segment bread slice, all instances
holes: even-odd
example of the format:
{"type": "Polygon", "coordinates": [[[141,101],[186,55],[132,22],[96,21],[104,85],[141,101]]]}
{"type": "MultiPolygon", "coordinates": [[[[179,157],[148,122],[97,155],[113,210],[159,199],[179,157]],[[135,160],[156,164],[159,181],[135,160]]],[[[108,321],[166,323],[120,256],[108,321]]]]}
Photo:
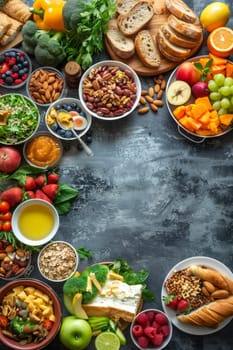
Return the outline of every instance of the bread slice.
{"type": "Polygon", "coordinates": [[[199,23],[199,20],[197,16],[193,10],[185,3],[181,0],[166,0],[166,6],[169,11],[169,12],[178,18],[186,22],[191,23],[199,23]]]}
{"type": "Polygon", "coordinates": [[[126,0],[128,1],[122,0],[117,0],[116,3],[116,9],[118,14],[121,15],[126,15],[131,9],[139,0],[126,0]]]}
{"type": "Polygon", "coordinates": [[[183,35],[189,39],[194,40],[200,40],[202,35],[202,30],[201,26],[190,23],[184,22],[186,21],[181,20],[175,16],[171,14],[168,18],[168,23],[172,29],[173,29],[180,34],[183,35]]]}
{"type": "Polygon", "coordinates": [[[161,29],[159,29],[157,33],[157,40],[166,52],[171,55],[176,57],[180,57],[184,59],[184,58],[189,56],[191,52],[191,49],[186,48],[176,45],[172,43],[166,38],[161,29]]]}
{"type": "Polygon", "coordinates": [[[20,22],[8,16],[9,20],[10,26],[4,35],[0,40],[0,44],[3,46],[7,45],[13,41],[20,31],[22,29],[23,23],[20,22]]]}
{"type": "Polygon", "coordinates": [[[171,54],[166,51],[166,47],[163,45],[163,41],[160,40],[158,32],[156,36],[157,42],[157,44],[160,52],[163,57],[168,60],[172,62],[178,63],[183,61],[184,60],[183,57],[174,55],[171,54]]]}
{"type": "Polygon", "coordinates": [[[172,44],[180,46],[186,48],[193,48],[196,46],[197,42],[186,38],[186,37],[178,33],[171,27],[166,23],[160,27],[161,30],[164,35],[168,41],[170,41],[172,44]]]}
{"type": "Polygon", "coordinates": [[[131,35],[135,34],[151,20],[153,16],[154,12],[152,4],[148,1],[143,0],[137,2],[126,15],[119,15],[117,19],[119,28],[124,35],[131,35]]]}
{"type": "Polygon", "coordinates": [[[129,37],[127,37],[119,30],[116,19],[113,19],[109,21],[108,25],[108,29],[105,35],[110,46],[113,51],[120,57],[126,59],[132,56],[135,52],[135,45],[133,40],[129,37]]]}
{"type": "Polygon", "coordinates": [[[154,68],[155,67],[159,67],[160,63],[160,54],[157,48],[156,44],[150,31],[148,30],[142,30],[137,33],[137,34],[135,38],[135,46],[138,57],[145,66],[154,68]]]}

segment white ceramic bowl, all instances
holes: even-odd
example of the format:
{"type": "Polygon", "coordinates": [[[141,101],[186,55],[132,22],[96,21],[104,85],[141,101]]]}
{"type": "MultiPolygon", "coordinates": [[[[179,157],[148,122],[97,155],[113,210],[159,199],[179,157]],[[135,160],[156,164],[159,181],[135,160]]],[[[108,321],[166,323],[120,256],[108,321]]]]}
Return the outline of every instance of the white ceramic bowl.
{"type": "Polygon", "coordinates": [[[46,132],[41,132],[37,133],[28,141],[24,144],[23,149],[23,154],[24,158],[29,165],[37,168],[46,169],[53,168],[58,165],[62,157],[63,153],[63,146],[61,140],[50,133],[45,131],[46,132]]]}
{"type": "Polygon", "coordinates": [[[76,250],[70,243],[63,241],[53,241],[45,246],[40,252],[37,260],[38,268],[42,276],[46,279],[51,282],[64,282],[74,274],[77,270],[79,262],[79,258],[78,254],[76,250]]]}
{"type": "Polygon", "coordinates": [[[12,113],[7,118],[6,125],[1,125],[1,129],[0,142],[5,145],[18,145],[23,143],[30,139],[36,132],[39,127],[41,121],[39,110],[36,104],[30,99],[24,95],[15,93],[11,93],[0,96],[0,110],[11,109],[12,113]],[[16,130],[15,125],[19,125],[16,130]],[[24,115],[24,118],[21,116],[24,115]]]}
{"type": "Polygon", "coordinates": [[[50,117],[53,111],[65,110],[66,111],[75,111],[79,114],[85,118],[86,118],[87,122],[85,129],[78,131],[76,129],[76,133],[81,137],[85,135],[90,128],[92,123],[92,117],[89,113],[85,111],[79,99],[73,98],[62,98],[51,104],[46,112],[45,117],[45,123],[49,131],[50,132],[55,136],[63,140],[76,140],[77,138],[73,135],[72,131],[66,131],[61,128],[56,121],[56,118],[51,119],[50,117]]]}
{"type": "Polygon", "coordinates": [[[95,64],[88,68],[84,73],[81,78],[79,86],[79,98],[86,111],[96,118],[109,121],[121,119],[127,116],[133,112],[137,106],[138,103],[141,96],[141,84],[138,76],[134,70],[129,66],[119,61],[107,60],[95,64]],[[103,94],[107,94],[109,93],[108,89],[111,89],[111,94],[115,97],[108,100],[109,104],[104,103],[103,108],[97,107],[97,98],[98,100],[98,105],[104,98],[103,94]],[[85,86],[87,81],[91,82],[92,86],[91,88],[92,92],[85,92],[85,86]],[[117,86],[114,89],[108,85],[109,80],[109,72],[113,77],[112,85],[117,86]],[[126,82],[129,79],[131,90],[126,82]],[[106,74],[106,79],[103,75],[106,74]]]}
{"type": "Polygon", "coordinates": [[[5,57],[5,61],[8,66],[7,72],[0,73],[0,86],[11,90],[20,88],[24,86],[30,75],[32,70],[32,64],[30,59],[28,55],[23,51],[15,48],[11,48],[2,52],[1,55],[5,57]],[[9,61],[14,60],[12,63],[9,61]],[[6,80],[9,79],[9,82],[6,80]]]}
{"type": "Polygon", "coordinates": [[[131,324],[130,329],[130,335],[133,342],[136,347],[141,350],[161,350],[165,348],[171,340],[173,331],[172,323],[168,317],[163,311],[156,309],[146,309],[137,314],[131,324]],[[144,333],[146,333],[145,328],[149,326],[155,329],[154,333],[163,333],[163,342],[159,345],[155,345],[151,339],[144,333]],[[161,314],[163,319],[167,321],[165,324],[160,323],[156,318],[156,314],[161,314]],[[147,346],[145,343],[140,345],[139,337],[145,337],[149,340],[147,346]],[[139,319],[144,313],[146,316],[146,326],[144,323],[143,317],[139,323],[139,319]],[[133,330],[135,326],[138,327],[137,331],[139,336],[134,336],[134,330],[133,330]],[[165,328],[161,327],[165,326],[165,328]]]}
{"type": "Polygon", "coordinates": [[[43,245],[47,243],[52,239],[53,239],[59,227],[59,217],[58,213],[56,209],[53,205],[46,201],[41,199],[30,199],[23,202],[17,206],[12,216],[12,230],[17,239],[21,242],[29,246],[38,246],[43,245]]]}
{"type": "Polygon", "coordinates": [[[53,67],[46,66],[40,67],[32,71],[27,81],[26,88],[27,95],[35,102],[38,106],[47,108],[50,104],[63,97],[65,93],[66,86],[64,77],[61,71],[53,67]],[[52,79],[52,77],[55,77],[54,81],[50,82],[48,81],[52,79]],[[44,76],[41,80],[40,76],[44,76]]]}

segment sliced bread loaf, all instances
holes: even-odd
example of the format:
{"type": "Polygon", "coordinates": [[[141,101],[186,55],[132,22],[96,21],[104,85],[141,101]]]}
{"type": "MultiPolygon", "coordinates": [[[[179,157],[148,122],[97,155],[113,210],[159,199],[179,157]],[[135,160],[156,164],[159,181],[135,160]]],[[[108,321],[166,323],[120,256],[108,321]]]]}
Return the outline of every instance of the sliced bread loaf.
{"type": "Polygon", "coordinates": [[[137,34],[135,38],[135,46],[137,54],[139,58],[144,65],[148,67],[159,67],[160,63],[160,54],[152,35],[150,31],[148,30],[142,30],[137,33],[137,34]]]}
{"type": "Polygon", "coordinates": [[[126,15],[119,15],[117,19],[119,28],[124,35],[131,35],[135,34],[151,20],[153,16],[154,12],[152,4],[148,1],[143,0],[137,2],[126,15]]]}
{"type": "Polygon", "coordinates": [[[182,20],[171,14],[168,18],[168,24],[177,32],[182,35],[183,35],[192,40],[200,40],[202,35],[202,30],[201,26],[186,22],[182,20]]]}
{"type": "Polygon", "coordinates": [[[105,35],[107,39],[107,41],[114,52],[120,57],[126,59],[130,57],[134,54],[135,50],[135,46],[134,41],[130,37],[126,37],[119,29],[117,25],[117,21],[113,19],[109,21],[108,28],[108,29],[105,35]]]}
{"type": "Polygon", "coordinates": [[[189,39],[175,31],[175,30],[166,23],[165,24],[160,27],[160,28],[164,35],[167,39],[169,41],[173,44],[176,45],[186,48],[194,48],[196,45],[196,41],[189,39]]]}
{"type": "Polygon", "coordinates": [[[191,49],[186,48],[176,45],[172,43],[166,38],[161,29],[159,29],[157,35],[157,39],[160,44],[168,54],[173,55],[177,57],[180,57],[184,59],[186,57],[191,53],[191,49]]]}
{"type": "Polygon", "coordinates": [[[169,12],[178,18],[189,23],[199,23],[199,20],[197,16],[193,10],[185,3],[181,0],[166,0],[166,6],[169,11],[169,12]]]}
{"type": "Polygon", "coordinates": [[[129,11],[139,0],[117,0],[116,3],[116,9],[118,14],[124,15],[128,13],[129,11]]]}

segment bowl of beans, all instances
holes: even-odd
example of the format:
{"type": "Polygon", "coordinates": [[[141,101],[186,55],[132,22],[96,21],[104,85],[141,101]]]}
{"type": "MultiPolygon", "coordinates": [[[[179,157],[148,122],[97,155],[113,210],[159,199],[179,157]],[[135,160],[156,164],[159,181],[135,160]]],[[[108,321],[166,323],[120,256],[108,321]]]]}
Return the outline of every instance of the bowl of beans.
{"type": "Polygon", "coordinates": [[[58,298],[54,290],[47,284],[36,279],[22,278],[7,283],[1,288],[0,301],[0,342],[2,343],[4,348],[18,350],[35,350],[42,349],[48,346],[57,335],[61,324],[62,314],[61,306],[58,298]]]}
{"type": "Polygon", "coordinates": [[[114,120],[121,119],[131,114],[137,106],[141,95],[141,84],[138,76],[134,70],[129,66],[121,62],[111,60],[107,60],[94,64],[85,71],[80,81],[79,90],[79,98],[86,111],[96,118],[104,120],[114,120]]]}
{"type": "Polygon", "coordinates": [[[40,252],[38,256],[37,265],[38,263],[38,268],[42,276],[47,280],[51,282],[64,282],[73,275],[77,270],[79,262],[79,258],[78,254],[76,250],[70,243],[63,241],[53,241],[45,246],[40,252]]]}
{"type": "Polygon", "coordinates": [[[65,92],[65,80],[62,72],[57,69],[53,67],[49,67],[45,66],[46,67],[40,67],[34,70],[30,75],[27,81],[26,88],[27,94],[38,106],[43,107],[48,107],[52,103],[63,96],[65,92]]]}

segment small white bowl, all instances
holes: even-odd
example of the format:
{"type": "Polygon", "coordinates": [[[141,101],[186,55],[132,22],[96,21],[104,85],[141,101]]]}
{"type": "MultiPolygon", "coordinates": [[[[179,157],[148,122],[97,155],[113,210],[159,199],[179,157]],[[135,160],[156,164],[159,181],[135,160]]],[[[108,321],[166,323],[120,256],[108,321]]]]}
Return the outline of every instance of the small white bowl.
{"type": "MultiPolygon", "coordinates": [[[[173,331],[173,327],[171,322],[167,315],[162,311],[157,309],[146,309],[137,314],[134,319],[130,327],[130,335],[133,342],[136,347],[141,350],[161,350],[165,348],[171,340],[173,331]],[[139,339],[140,337],[144,337],[146,336],[144,330],[144,329],[149,326],[153,328],[154,328],[156,333],[163,333],[162,327],[164,326],[168,327],[169,331],[169,333],[163,336],[163,340],[161,344],[160,345],[156,345],[151,341],[149,341],[147,346],[143,346],[139,344],[139,339]],[[154,318],[156,314],[161,314],[164,319],[166,319],[166,324],[162,325],[158,325],[158,321],[154,318]],[[148,318],[146,322],[146,326],[137,321],[142,314],[146,314],[148,318]],[[135,336],[134,333],[133,329],[135,325],[141,326],[143,330],[143,333],[139,336],[141,329],[138,329],[138,337],[135,336]],[[156,327],[159,327],[156,331],[156,327]],[[152,315],[154,315],[153,319],[152,315]]],[[[149,339],[148,337],[145,338],[149,339]]],[[[165,328],[164,331],[165,333],[165,328]]]]}
{"type": "Polygon", "coordinates": [[[29,199],[19,204],[13,213],[12,218],[12,230],[17,239],[21,242],[29,246],[38,246],[43,245],[47,243],[52,239],[53,239],[58,230],[59,226],[59,217],[58,213],[56,209],[53,205],[46,201],[41,199],[29,199]]]}
{"type": "Polygon", "coordinates": [[[134,70],[129,66],[119,61],[107,60],[95,64],[88,68],[84,73],[81,78],[79,86],[79,98],[86,111],[94,117],[100,119],[109,121],[121,119],[132,113],[137,107],[141,94],[141,84],[138,76],[134,70]],[[108,78],[104,79],[104,73],[112,74],[114,78],[112,86],[115,84],[116,88],[114,90],[111,86],[111,93],[115,95],[115,99],[111,98],[112,106],[108,106],[104,102],[102,111],[105,109],[103,113],[100,111],[100,107],[97,107],[103,98],[104,98],[103,93],[108,94],[108,78]],[[134,87],[135,92],[130,89],[127,84],[123,83],[122,75],[126,74],[127,77],[130,76],[131,87],[134,87]],[[85,91],[85,86],[87,81],[94,85],[92,89],[88,85],[88,89],[93,91],[90,94],[85,91]],[[116,77],[115,70],[119,70],[116,77]],[[121,100],[128,100],[123,102],[118,102],[121,100]],[[131,93],[131,97],[129,97],[129,93],[131,93]],[[102,84],[103,80],[105,84],[102,84]],[[105,88],[107,90],[103,92],[105,88]],[[118,90],[122,89],[122,91],[118,90]]]}
{"type": "Polygon", "coordinates": [[[76,250],[72,245],[67,242],[63,241],[53,241],[45,246],[40,252],[38,256],[37,262],[38,268],[42,276],[46,279],[51,282],[64,282],[74,274],[77,270],[79,262],[79,256],[76,250]]]}

